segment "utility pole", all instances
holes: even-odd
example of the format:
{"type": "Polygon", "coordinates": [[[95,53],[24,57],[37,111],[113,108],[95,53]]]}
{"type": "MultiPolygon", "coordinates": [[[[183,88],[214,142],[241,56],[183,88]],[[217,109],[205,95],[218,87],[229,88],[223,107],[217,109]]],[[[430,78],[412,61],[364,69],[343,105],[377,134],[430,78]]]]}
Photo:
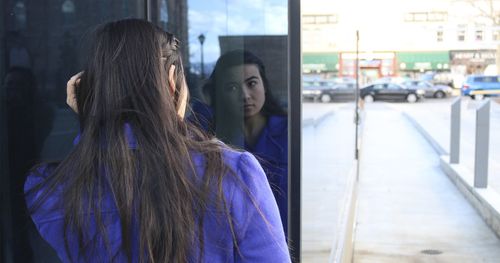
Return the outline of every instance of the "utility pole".
{"type": "Polygon", "coordinates": [[[359,161],[359,157],[358,136],[358,130],[360,122],[359,109],[359,78],[359,30],[357,30],[356,33],[356,67],[355,71],[356,81],[355,105],[355,160],[359,161]]]}
{"type": "Polygon", "coordinates": [[[203,45],[205,40],[205,36],[204,34],[200,34],[198,37],[199,43],[200,41],[201,55],[201,78],[204,79],[205,79],[204,66],[204,60],[203,45]]]}

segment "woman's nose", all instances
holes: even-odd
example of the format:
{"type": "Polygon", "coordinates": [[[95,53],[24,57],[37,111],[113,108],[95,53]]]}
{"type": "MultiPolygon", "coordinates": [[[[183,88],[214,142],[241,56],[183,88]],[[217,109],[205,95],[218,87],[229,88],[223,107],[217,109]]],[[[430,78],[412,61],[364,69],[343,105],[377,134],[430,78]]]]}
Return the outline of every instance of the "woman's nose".
{"type": "Polygon", "coordinates": [[[249,91],[247,87],[245,86],[247,85],[242,85],[241,90],[242,99],[244,100],[248,100],[246,99],[250,98],[249,91]]]}

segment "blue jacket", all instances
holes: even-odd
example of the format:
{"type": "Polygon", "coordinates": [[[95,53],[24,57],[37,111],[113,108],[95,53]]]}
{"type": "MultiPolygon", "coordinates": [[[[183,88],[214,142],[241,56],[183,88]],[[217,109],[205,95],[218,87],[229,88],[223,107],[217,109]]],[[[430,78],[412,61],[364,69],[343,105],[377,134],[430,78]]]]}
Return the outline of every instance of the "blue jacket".
{"type": "MultiPolygon", "coordinates": [[[[264,172],[254,156],[248,153],[225,149],[223,153],[223,158],[226,164],[236,172],[236,178],[231,176],[225,176],[223,183],[224,192],[235,228],[237,242],[240,253],[236,251],[227,220],[224,215],[207,212],[204,220],[204,255],[203,262],[290,262],[289,252],[286,243],[278,210],[264,172]],[[248,194],[241,186],[241,181],[247,187],[255,201],[256,207],[252,202],[248,194]]],[[[65,237],[63,227],[63,215],[61,189],[57,189],[31,216],[40,234],[55,250],[63,262],[71,262],[70,258],[66,251],[64,242],[65,238],[69,240],[69,248],[72,258],[79,262],[85,262],[87,257],[93,258],[97,262],[107,262],[111,261],[110,255],[115,258],[117,262],[126,262],[126,255],[121,249],[121,231],[119,215],[110,192],[104,197],[103,214],[110,223],[106,227],[108,237],[111,242],[111,254],[106,251],[103,244],[95,255],[79,255],[76,235],[70,233],[65,237]]],[[[38,172],[29,175],[25,184],[25,193],[51,175],[47,167],[41,167],[38,172]]],[[[92,218],[87,234],[91,237],[87,241],[103,243],[103,238],[96,233],[96,225],[92,218]]],[[[193,160],[198,174],[203,176],[204,170],[202,154],[193,154],[193,160]]],[[[138,230],[133,229],[133,241],[132,262],[138,262],[138,230]]],[[[28,207],[33,204],[40,192],[35,192],[25,197],[28,207]]],[[[137,147],[132,137],[129,142],[131,148],[137,147]]],[[[208,207],[208,211],[215,208],[208,207]]]]}
{"type": "MultiPolygon", "coordinates": [[[[288,186],[288,125],[287,116],[272,115],[268,117],[266,125],[259,136],[257,143],[253,147],[249,145],[245,144],[244,149],[255,155],[262,166],[266,174],[277,202],[285,233],[287,236],[287,226],[288,204],[287,200],[288,186]]],[[[195,100],[192,107],[193,114],[187,119],[194,123],[204,130],[213,133],[213,109],[200,101],[195,100]]]]}
{"type": "Polygon", "coordinates": [[[253,147],[249,145],[245,145],[245,149],[256,156],[263,168],[266,174],[278,206],[284,229],[285,234],[287,233],[288,197],[287,199],[288,187],[288,127],[287,116],[270,116],[265,127],[259,136],[257,143],[253,147]]]}

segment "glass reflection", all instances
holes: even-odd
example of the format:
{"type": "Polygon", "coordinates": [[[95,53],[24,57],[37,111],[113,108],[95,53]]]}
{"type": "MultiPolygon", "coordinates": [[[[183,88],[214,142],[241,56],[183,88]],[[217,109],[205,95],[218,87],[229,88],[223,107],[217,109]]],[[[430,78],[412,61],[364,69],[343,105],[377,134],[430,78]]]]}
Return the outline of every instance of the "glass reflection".
{"type": "Polygon", "coordinates": [[[23,188],[27,171],[39,160],[44,141],[51,131],[54,113],[52,109],[40,96],[36,84],[36,79],[31,69],[22,67],[14,66],[9,69],[4,77],[3,86],[6,96],[7,121],[8,147],[9,151],[8,158],[10,189],[10,194],[11,218],[16,227],[12,237],[13,251],[13,255],[17,262],[31,262],[34,256],[31,247],[31,243],[40,241],[34,235],[30,238],[33,227],[30,219],[26,214],[26,208],[23,194],[23,188]]]}
{"type": "Polygon", "coordinates": [[[0,24],[1,51],[2,65],[0,69],[0,108],[2,128],[1,139],[6,144],[1,144],[2,159],[1,186],[2,197],[1,210],[2,215],[1,226],[2,249],[0,253],[0,262],[59,262],[58,258],[49,246],[40,238],[27,214],[23,194],[23,187],[27,172],[35,164],[44,161],[57,161],[71,150],[72,140],[78,131],[77,120],[65,104],[65,88],[67,79],[81,68],[80,55],[77,51],[81,49],[81,38],[94,26],[105,21],[126,17],[141,17],[144,13],[144,2],[128,0],[103,1],[93,0],[84,2],[75,0],[45,1],[7,0],[0,3],[0,10],[3,20],[0,24]]]}
{"type": "Polygon", "coordinates": [[[287,114],[273,94],[266,72],[266,68],[261,59],[249,51],[239,50],[233,50],[222,55],[218,60],[212,73],[203,89],[205,101],[196,100],[193,107],[195,120],[200,120],[199,123],[202,128],[212,133],[225,142],[242,148],[254,154],[259,160],[268,178],[279,208],[285,232],[287,227],[288,155],[288,133],[287,114]]]}
{"type": "MultiPolygon", "coordinates": [[[[189,118],[205,130],[214,134],[224,142],[248,150],[257,156],[267,175],[277,201],[286,233],[287,228],[288,136],[288,127],[286,111],[288,93],[287,88],[287,59],[288,3],[284,0],[236,1],[218,1],[182,0],[179,5],[168,5],[169,18],[179,22],[175,24],[169,24],[168,30],[178,35],[189,26],[187,39],[190,48],[185,54],[188,85],[190,89],[193,115],[189,118]],[[189,9],[186,17],[182,16],[186,2],[189,9]]],[[[172,0],[166,2],[178,2],[172,0]]]]}

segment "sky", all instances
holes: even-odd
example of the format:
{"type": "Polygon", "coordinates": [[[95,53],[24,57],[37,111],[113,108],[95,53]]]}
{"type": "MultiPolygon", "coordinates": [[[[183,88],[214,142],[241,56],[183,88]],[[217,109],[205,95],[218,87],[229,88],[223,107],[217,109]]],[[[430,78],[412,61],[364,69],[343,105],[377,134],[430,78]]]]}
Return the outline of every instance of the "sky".
{"type": "Polygon", "coordinates": [[[198,40],[198,36],[203,33],[206,38],[204,45],[204,59],[206,63],[215,62],[220,54],[218,37],[228,35],[286,35],[288,30],[288,15],[287,0],[213,0],[209,1],[205,0],[188,0],[189,38],[191,61],[195,63],[200,61],[200,44],[198,40]]]}

